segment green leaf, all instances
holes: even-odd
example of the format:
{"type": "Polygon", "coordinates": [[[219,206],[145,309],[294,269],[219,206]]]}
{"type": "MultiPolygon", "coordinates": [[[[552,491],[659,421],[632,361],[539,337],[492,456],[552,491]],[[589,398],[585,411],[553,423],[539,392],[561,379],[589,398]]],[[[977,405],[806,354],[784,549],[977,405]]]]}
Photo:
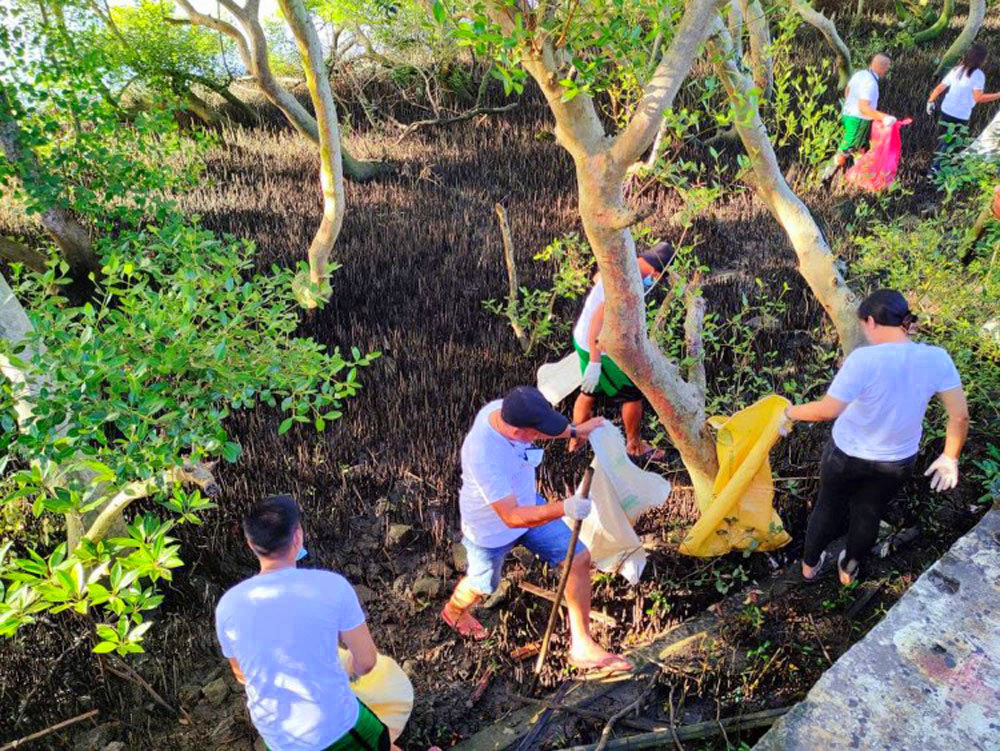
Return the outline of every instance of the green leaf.
{"type": "Polygon", "coordinates": [[[115,643],[108,641],[104,641],[99,643],[93,648],[92,652],[98,654],[103,654],[113,652],[118,647],[115,643]]]}
{"type": "Polygon", "coordinates": [[[291,427],[295,421],[295,417],[289,417],[284,420],[279,426],[277,433],[281,435],[287,432],[291,427]]]}
{"type": "Polygon", "coordinates": [[[435,21],[440,25],[444,24],[446,17],[446,11],[441,0],[434,0],[432,11],[435,21]]]}
{"type": "Polygon", "coordinates": [[[240,444],[233,442],[227,442],[224,446],[222,452],[222,456],[228,463],[234,463],[239,459],[242,450],[240,444]]]}

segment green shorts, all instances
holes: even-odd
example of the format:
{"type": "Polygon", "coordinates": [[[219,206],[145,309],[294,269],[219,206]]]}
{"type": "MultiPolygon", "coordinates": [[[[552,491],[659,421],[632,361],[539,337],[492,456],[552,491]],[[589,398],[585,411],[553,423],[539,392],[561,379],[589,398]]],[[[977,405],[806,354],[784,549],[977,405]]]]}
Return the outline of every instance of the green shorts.
{"type": "Polygon", "coordinates": [[[861,118],[847,115],[843,115],[842,120],[844,129],[844,133],[838,149],[839,153],[847,153],[865,148],[868,144],[871,125],[871,121],[861,118]]]}
{"type": "Polygon", "coordinates": [[[391,742],[388,729],[379,719],[363,702],[359,701],[359,714],[355,725],[344,735],[332,744],[322,751],[391,751],[391,742]]]}
{"type": "MultiPolygon", "coordinates": [[[[607,397],[617,402],[639,401],[643,398],[641,393],[631,381],[607,355],[602,355],[601,362],[601,374],[598,386],[594,394],[607,397]]],[[[574,337],[573,345],[580,359],[581,372],[585,371],[590,361],[589,352],[580,346],[574,337]]]]}

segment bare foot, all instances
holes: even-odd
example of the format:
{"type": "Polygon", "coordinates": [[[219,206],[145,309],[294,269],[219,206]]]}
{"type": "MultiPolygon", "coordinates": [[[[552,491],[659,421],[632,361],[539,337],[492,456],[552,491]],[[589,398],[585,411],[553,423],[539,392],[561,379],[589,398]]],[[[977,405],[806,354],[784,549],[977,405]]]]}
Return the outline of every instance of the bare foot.
{"type": "Polygon", "coordinates": [[[441,616],[447,625],[465,638],[471,638],[478,642],[488,637],[488,630],[466,610],[460,611],[453,607],[449,601],[441,612],[441,616]]]}
{"type": "Polygon", "coordinates": [[[574,645],[571,649],[569,656],[569,663],[577,669],[586,671],[597,670],[612,672],[630,672],[633,668],[632,664],[627,660],[604,649],[592,639],[589,643],[581,645],[574,645]]]}
{"type": "Polygon", "coordinates": [[[660,449],[654,449],[651,444],[642,440],[630,441],[627,444],[627,452],[630,457],[646,460],[660,460],[665,456],[665,452],[660,449]]]}

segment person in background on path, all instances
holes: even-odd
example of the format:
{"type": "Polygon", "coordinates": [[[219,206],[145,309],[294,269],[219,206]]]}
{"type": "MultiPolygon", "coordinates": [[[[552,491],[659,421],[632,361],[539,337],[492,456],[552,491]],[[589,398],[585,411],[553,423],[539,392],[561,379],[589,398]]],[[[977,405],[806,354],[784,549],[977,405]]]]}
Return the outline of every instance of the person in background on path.
{"type": "Polygon", "coordinates": [[[846,89],[842,117],[844,133],[833,161],[827,166],[822,175],[823,183],[829,185],[837,173],[846,166],[851,154],[864,150],[868,145],[872,120],[877,120],[888,127],[897,121],[895,117],[878,110],[879,84],[888,73],[891,66],[891,59],[885,54],[877,54],[871,58],[869,68],[857,72],[851,77],[846,89]]]}
{"type": "MultiPolygon", "coordinates": [[[[664,456],[663,450],[655,450],[641,438],[643,407],[643,395],[611,358],[604,354],[600,341],[605,309],[605,293],[603,283],[598,273],[593,287],[586,298],[582,312],[573,329],[573,343],[580,359],[583,376],[580,392],[574,404],[573,418],[576,423],[583,423],[591,417],[597,396],[604,396],[621,405],[621,411],[626,437],[626,447],[629,455],[641,461],[658,460],[664,456]]],[[[670,243],[662,242],[637,258],[644,291],[648,291],[674,258],[675,252],[670,243]]],[[[574,452],[580,443],[573,439],[568,447],[574,452]]]]}
{"type": "Polygon", "coordinates": [[[233,586],[221,598],[216,609],[216,635],[238,681],[245,686],[251,720],[270,751],[390,751],[391,745],[388,728],[352,693],[349,682],[373,670],[378,653],[354,588],[340,575],[329,571],[297,569],[296,558],[302,548],[303,536],[298,505],[290,495],[271,496],[249,513],[243,523],[246,542],[259,561],[260,573],[233,586]],[[337,644],[342,644],[350,653],[349,672],[341,668],[337,644]]]}
{"type": "Polygon", "coordinates": [[[963,385],[951,357],[942,348],[912,341],[910,334],[917,320],[900,292],[884,289],[873,293],[860,304],[858,314],[868,345],[855,349],[845,360],[823,399],[790,407],[786,413],[789,420],[814,422],[835,420],[831,437],[822,454],[818,498],[808,521],[801,573],[808,582],[817,579],[826,557],[825,547],[846,531],[848,540],[838,562],[840,582],[846,586],[855,581],[860,563],[876,542],[880,522],[890,502],[912,473],[921,438],[923,421],[930,399],[937,393],[948,415],[944,451],[927,469],[933,491],[954,489],[959,477],[958,458],[967,437],[969,418],[963,385]]]}
{"type": "Polygon", "coordinates": [[[973,108],[977,105],[1000,100],[1000,92],[988,94],[983,91],[986,84],[985,75],[982,69],[987,57],[987,47],[975,41],[965,53],[959,65],[950,70],[941,82],[930,93],[926,107],[927,115],[933,116],[937,108],[937,101],[943,94],[938,121],[938,146],[931,168],[931,175],[939,170],[942,158],[957,146],[955,130],[959,128],[967,129],[973,108]]]}
{"type": "MultiPolygon", "coordinates": [[[[523,545],[554,568],[564,562],[572,533],[562,517],[581,521],[591,512],[591,499],[574,495],[562,501],[548,502],[536,492],[536,468],[540,465],[545,451],[534,443],[568,437],[586,441],[594,430],[607,423],[599,417],[574,426],[555,410],[536,388],[524,385],[511,390],[502,400],[493,400],[479,411],[461,447],[462,484],[459,495],[463,544],[467,552],[468,569],[440,614],[445,622],[462,636],[482,640],[488,635],[484,626],[470,614],[473,607],[499,585],[504,560],[515,545],[523,545]]],[[[591,602],[590,553],[582,543],[577,544],[566,589],[571,637],[569,663],[578,669],[623,672],[633,669],[629,662],[603,649],[590,635],[589,617],[591,602]]]]}

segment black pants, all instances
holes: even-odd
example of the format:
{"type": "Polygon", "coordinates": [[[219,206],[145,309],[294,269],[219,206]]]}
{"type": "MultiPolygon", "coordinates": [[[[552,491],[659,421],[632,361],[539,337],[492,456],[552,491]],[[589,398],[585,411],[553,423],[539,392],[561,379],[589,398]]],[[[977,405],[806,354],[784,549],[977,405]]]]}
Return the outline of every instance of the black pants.
{"type": "Polygon", "coordinates": [[[816,566],[825,547],[847,531],[846,560],[860,562],[876,542],[880,521],[887,507],[912,473],[916,456],[898,461],[880,462],[861,459],[847,455],[830,440],[824,449],[821,462],[819,494],[808,523],[803,558],[807,565],[816,566]]]}
{"type": "Polygon", "coordinates": [[[963,120],[953,117],[942,112],[938,120],[938,140],[937,149],[931,167],[931,172],[936,172],[939,168],[943,157],[957,149],[961,142],[963,134],[967,133],[968,120],[963,120]]]}

